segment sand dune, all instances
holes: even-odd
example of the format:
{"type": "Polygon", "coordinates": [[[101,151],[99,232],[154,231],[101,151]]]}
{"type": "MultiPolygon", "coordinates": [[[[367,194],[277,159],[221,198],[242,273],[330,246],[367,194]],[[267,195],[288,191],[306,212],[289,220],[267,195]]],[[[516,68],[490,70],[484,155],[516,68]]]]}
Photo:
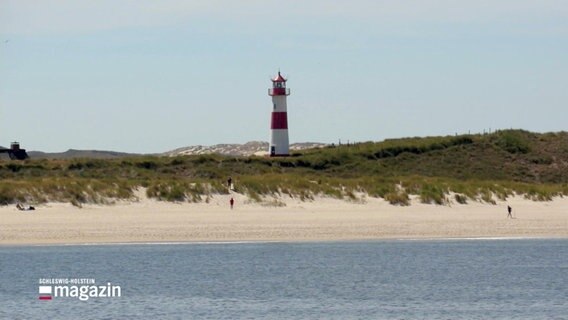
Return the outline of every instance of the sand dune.
{"type": "Polygon", "coordinates": [[[142,197],[139,201],[108,206],[92,205],[80,209],[67,204],[52,203],[38,207],[36,211],[18,211],[14,206],[0,207],[0,245],[25,244],[57,244],[135,242],[220,241],[286,241],[436,238],[521,237],[568,237],[568,198],[558,198],[550,202],[534,202],[517,197],[492,205],[473,202],[466,205],[441,206],[421,204],[414,201],[412,206],[406,207],[393,206],[380,199],[367,199],[362,203],[351,203],[333,199],[321,198],[308,202],[303,202],[292,199],[280,199],[286,206],[274,207],[248,203],[245,197],[237,195],[235,209],[231,211],[228,204],[230,196],[224,195],[213,198],[210,203],[188,204],[179,204],[159,202],[142,197]],[[506,207],[512,205],[515,219],[507,219],[506,207]]]}

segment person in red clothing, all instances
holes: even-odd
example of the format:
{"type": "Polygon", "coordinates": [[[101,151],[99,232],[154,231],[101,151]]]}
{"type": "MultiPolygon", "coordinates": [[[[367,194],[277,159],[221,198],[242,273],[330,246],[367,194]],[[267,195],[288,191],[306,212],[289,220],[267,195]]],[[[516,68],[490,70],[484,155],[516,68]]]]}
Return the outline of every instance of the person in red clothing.
{"type": "Polygon", "coordinates": [[[230,202],[230,206],[232,210],[234,205],[234,200],[232,197],[229,202],[230,202]]]}

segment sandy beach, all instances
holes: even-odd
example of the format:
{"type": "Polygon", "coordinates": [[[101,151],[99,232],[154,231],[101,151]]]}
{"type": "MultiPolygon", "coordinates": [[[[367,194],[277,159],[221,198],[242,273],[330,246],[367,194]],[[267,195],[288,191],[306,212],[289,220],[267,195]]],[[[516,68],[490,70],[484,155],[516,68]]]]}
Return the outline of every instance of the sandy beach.
{"type": "Polygon", "coordinates": [[[421,204],[416,200],[408,207],[393,206],[381,199],[368,198],[358,203],[325,198],[304,202],[294,199],[279,199],[286,205],[279,207],[250,203],[245,197],[236,194],[234,211],[230,209],[228,204],[230,196],[224,195],[213,198],[209,203],[187,203],[179,204],[154,201],[141,196],[139,201],[109,205],[89,205],[79,209],[69,204],[54,203],[38,206],[36,211],[19,211],[13,206],[0,206],[0,245],[63,244],[144,242],[255,241],[306,241],[388,239],[473,238],[516,237],[568,238],[568,198],[559,198],[549,202],[535,202],[518,197],[499,202],[495,205],[473,202],[443,206],[421,204]],[[507,219],[507,204],[512,206],[514,219],[507,219]]]}

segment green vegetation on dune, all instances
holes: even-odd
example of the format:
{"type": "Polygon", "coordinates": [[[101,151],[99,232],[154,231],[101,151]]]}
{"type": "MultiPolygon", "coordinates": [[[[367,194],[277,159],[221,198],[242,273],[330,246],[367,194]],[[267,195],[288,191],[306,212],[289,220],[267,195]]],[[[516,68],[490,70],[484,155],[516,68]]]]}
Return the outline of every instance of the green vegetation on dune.
{"type": "Polygon", "coordinates": [[[396,205],[409,205],[411,196],[416,196],[421,202],[442,205],[452,202],[463,203],[478,201],[492,203],[498,199],[505,199],[515,193],[534,200],[549,200],[554,197],[568,194],[568,132],[539,134],[520,130],[506,130],[484,135],[468,135],[439,137],[392,139],[376,143],[370,142],[307,150],[285,158],[252,157],[233,157],[214,155],[167,157],[142,156],[117,159],[26,160],[22,162],[0,161],[0,205],[18,202],[40,203],[50,201],[66,201],[79,206],[83,203],[109,203],[115,200],[134,198],[134,189],[144,187],[149,197],[165,201],[186,201],[193,202],[208,201],[214,194],[227,194],[226,179],[233,176],[237,192],[245,194],[257,201],[274,196],[287,196],[305,200],[322,195],[356,202],[361,194],[382,198],[396,205]]]}

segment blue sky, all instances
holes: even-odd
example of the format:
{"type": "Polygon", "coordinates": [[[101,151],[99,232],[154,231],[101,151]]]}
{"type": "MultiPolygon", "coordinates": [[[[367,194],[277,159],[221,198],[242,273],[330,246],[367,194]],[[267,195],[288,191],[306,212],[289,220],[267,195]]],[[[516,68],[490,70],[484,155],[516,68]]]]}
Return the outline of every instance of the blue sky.
{"type": "Polygon", "coordinates": [[[289,78],[288,116],[291,142],[317,141],[321,142],[382,140],[386,138],[451,134],[503,128],[521,128],[538,132],[567,130],[568,115],[568,2],[555,0],[452,1],[448,0],[259,1],[87,0],[0,0],[0,146],[18,139],[27,150],[62,151],[69,149],[98,149],[150,153],[196,144],[241,143],[253,140],[268,140],[271,103],[266,91],[270,84],[269,77],[281,69],[289,78]]]}

